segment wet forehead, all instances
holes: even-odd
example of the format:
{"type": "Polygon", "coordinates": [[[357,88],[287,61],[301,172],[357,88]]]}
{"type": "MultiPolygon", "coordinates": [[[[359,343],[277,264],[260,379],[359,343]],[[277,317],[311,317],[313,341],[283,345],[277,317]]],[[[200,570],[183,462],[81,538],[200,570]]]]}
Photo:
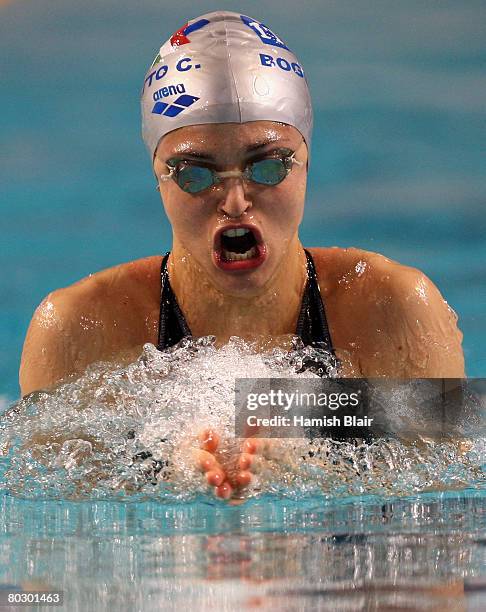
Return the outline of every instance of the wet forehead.
{"type": "Polygon", "coordinates": [[[275,147],[296,147],[302,140],[300,133],[294,127],[271,121],[257,121],[241,124],[229,123],[197,125],[184,127],[167,134],[159,145],[157,155],[165,157],[173,155],[189,154],[194,151],[205,155],[209,158],[225,160],[232,157],[242,156],[248,153],[259,149],[263,150],[275,147]]]}

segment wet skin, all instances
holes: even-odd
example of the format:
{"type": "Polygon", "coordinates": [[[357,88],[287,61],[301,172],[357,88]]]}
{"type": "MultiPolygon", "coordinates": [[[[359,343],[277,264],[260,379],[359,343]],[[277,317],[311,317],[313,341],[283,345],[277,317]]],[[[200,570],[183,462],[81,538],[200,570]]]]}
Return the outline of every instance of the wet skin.
{"type": "MultiPolygon", "coordinates": [[[[166,135],[159,145],[154,162],[155,176],[169,172],[164,162],[175,156],[188,157],[187,148],[210,155],[216,171],[243,170],[250,158],[248,147],[262,141],[270,143],[258,153],[269,153],[275,146],[292,150],[303,165],[294,165],[289,175],[279,185],[271,186],[250,184],[240,178],[229,178],[199,194],[187,194],[172,180],[159,182],[161,199],[174,234],[168,269],[171,284],[194,336],[215,335],[220,346],[235,334],[247,340],[262,339],[263,344],[285,346],[294,333],[306,278],[305,255],[298,234],[305,202],[307,148],[299,132],[293,127],[267,120],[242,124],[213,124],[183,127],[166,135]],[[215,236],[222,228],[242,224],[256,227],[265,244],[266,258],[260,266],[248,271],[224,271],[214,263],[215,236]]],[[[433,283],[417,269],[402,265],[381,255],[356,248],[309,248],[314,260],[335,351],[343,364],[342,377],[389,377],[393,378],[464,377],[464,359],[456,316],[433,283]]],[[[22,396],[38,389],[45,389],[81,375],[89,364],[102,360],[128,364],[140,355],[144,343],[157,343],[160,302],[160,255],[111,267],[48,295],[35,312],[25,340],[19,376],[22,396]]],[[[218,460],[218,435],[204,441],[207,433],[201,423],[201,447],[196,459],[218,496],[225,497],[250,479],[253,460],[259,451],[252,441],[242,448],[235,477],[218,460]]]]}

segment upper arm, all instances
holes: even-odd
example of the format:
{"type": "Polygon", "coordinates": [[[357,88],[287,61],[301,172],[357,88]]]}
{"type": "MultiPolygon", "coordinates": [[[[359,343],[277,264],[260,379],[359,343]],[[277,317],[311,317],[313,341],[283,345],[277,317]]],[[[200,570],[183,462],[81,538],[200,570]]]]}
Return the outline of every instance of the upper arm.
{"type": "Polygon", "coordinates": [[[37,308],[30,323],[23,346],[19,375],[19,380],[22,396],[38,389],[47,389],[68,375],[72,372],[72,362],[68,340],[69,332],[69,318],[66,312],[66,305],[62,297],[62,292],[55,292],[48,295],[37,308]]]}
{"type": "Polygon", "coordinates": [[[460,378],[465,376],[462,342],[463,336],[457,325],[457,315],[449,306],[431,280],[417,269],[394,264],[393,273],[389,274],[382,292],[385,297],[378,306],[373,306],[379,319],[376,329],[376,343],[377,361],[383,369],[387,370],[387,376],[401,378],[460,378]]]}
{"type": "Polygon", "coordinates": [[[36,310],[30,323],[24,343],[19,373],[19,380],[22,396],[36,390],[52,388],[73,375],[81,375],[89,364],[102,359],[104,355],[104,349],[108,343],[105,337],[105,319],[102,302],[97,297],[97,287],[92,283],[82,285],[78,284],[51,293],[43,300],[36,310]]]}
{"type": "Polygon", "coordinates": [[[57,290],[46,297],[35,311],[25,339],[21,360],[19,379],[22,395],[41,389],[48,389],[73,376],[81,376],[90,364],[101,361],[128,363],[139,355],[144,343],[153,339],[148,328],[147,306],[150,302],[153,282],[147,282],[148,266],[134,263],[118,266],[96,274],[65,288],[57,290]]]}

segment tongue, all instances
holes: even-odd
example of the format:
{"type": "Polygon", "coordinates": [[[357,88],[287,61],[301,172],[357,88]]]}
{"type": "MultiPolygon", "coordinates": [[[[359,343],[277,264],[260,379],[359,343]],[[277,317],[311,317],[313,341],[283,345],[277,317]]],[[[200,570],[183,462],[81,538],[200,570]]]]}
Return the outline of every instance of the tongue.
{"type": "Polygon", "coordinates": [[[225,250],[236,253],[244,253],[251,249],[256,243],[256,242],[252,233],[248,232],[246,235],[234,237],[222,236],[222,246],[225,250]]]}

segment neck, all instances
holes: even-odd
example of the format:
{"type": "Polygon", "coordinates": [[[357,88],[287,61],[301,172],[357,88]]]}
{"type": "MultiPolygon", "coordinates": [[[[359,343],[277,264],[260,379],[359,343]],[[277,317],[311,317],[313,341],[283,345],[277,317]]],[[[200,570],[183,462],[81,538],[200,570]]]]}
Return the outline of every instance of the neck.
{"type": "Polygon", "coordinates": [[[250,297],[225,294],[215,286],[189,253],[182,246],[175,243],[168,262],[169,279],[185,318],[194,336],[215,335],[217,346],[227,342],[231,336],[237,336],[251,342],[269,347],[289,345],[291,338],[295,333],[307,276],[306,256],[297,235],[280,263],[276,272],[258,292],[250,297]]]}

